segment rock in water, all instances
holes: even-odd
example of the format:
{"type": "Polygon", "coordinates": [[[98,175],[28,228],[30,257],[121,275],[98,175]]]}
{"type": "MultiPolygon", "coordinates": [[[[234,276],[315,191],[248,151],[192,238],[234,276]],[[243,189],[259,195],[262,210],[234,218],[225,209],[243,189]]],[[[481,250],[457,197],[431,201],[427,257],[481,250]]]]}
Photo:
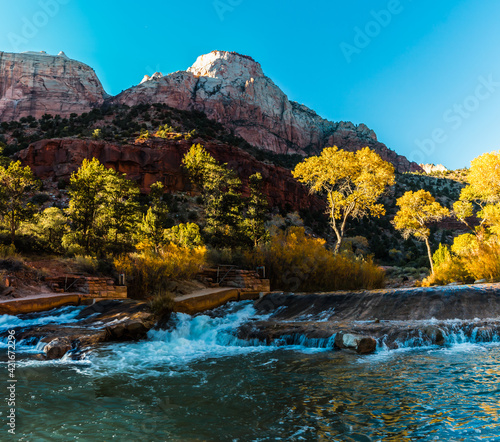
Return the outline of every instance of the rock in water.
{"type": "Polygon", "coordinates": [[[19,54],[0,52],[0,121],[14,120],[28,116],[40,118],[45,114],[60,115],[64,117],[69,117],[71,113],[84,113],[103,104],[104,100],[107,96],[93,69],[83,63],[69,59],[62,51],[57,57],[45,53],[27,52],[19,54]]]}
{"type": "Polygon", "coordinates": [[[43,350],[46,359],[60,359],[70,351],[76,359],[84,351],[102,342],[136,340],[144,338],[149,330],[156,324],[156,318],[145,302],[130,300],[104,300],[85,308],[78,316],[79,321],[68,324],[51,324],[20,330],[16,334],[17,339],[29,342],[40,342],[45,343],[43,350]]]}
{"type": "Polygon", "coordinates": [[[375,339],[371,337],[348,333],[339,332],[335,337],[335,347],[342,349],[351,349],[355,350],[359,354],[367,354],[375,352],[377,343],[375,339]]]}

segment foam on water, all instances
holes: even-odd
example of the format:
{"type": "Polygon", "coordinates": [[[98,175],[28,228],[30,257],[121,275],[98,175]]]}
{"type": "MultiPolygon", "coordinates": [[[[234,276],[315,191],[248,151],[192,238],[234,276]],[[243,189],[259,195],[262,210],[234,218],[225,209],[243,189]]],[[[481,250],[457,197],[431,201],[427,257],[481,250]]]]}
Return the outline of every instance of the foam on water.
{"type": "Polygon", "coordinates": [[[17,316],[5,315],[0,315],[0,332],[11,329],[18,328],[25,328],[30,326],[43,325],[54,323],[61,324],[75,322],[78,315],[84,307],[78,307],[71,306],[52,310],[39,314],[30,314],[17,316]]]}
{"type": "Polygon", "coordinates": [[[174,314],[175,326],[168,330],[151,330],[146,341],[108,345],[96,352],[91,352],[88,357],[93,364],[92,372],[105,374],[110,372],[133,373],[137,375],[159,375],[169,371],[173,374],[183,369],[192,361],[203,359],[217,358],[257,352],[271,351],[275,348],[256,342],[241,340],[235,335],[238,327],[256,315],[252,303],[246,302],[228,306],[225,315],[213,317],[207,315],[191,316],[180,313],[174,314]]]}
{"type": "MultiPolygon", "coordinates": [[[[10,315],[0,315],[0,333],[4,333],[8,330],[17,329],[23,329],[34,326],[41,326],[49,324],[62,324],[73,323],[77,321],[77,316],[85,306],[78,307],[70,306],[51,310],[43,313],[14,316],[10,315]]],[[[44,348],[38,343],[34,343],[18,341],[15,347],[20,348],[24,351],[33,352],[39,352],[44,348]]],[[[7,348],[7,338],[0,338],[0,348],[7,348]]]]}

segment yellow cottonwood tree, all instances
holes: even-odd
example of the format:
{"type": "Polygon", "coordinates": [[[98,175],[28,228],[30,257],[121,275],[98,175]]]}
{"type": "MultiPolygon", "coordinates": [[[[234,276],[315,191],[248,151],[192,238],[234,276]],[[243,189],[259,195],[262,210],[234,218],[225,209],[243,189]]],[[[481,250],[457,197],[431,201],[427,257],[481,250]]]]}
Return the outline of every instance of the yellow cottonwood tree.
{"type": "Polygon", "coordinates": [[[472,227],[467,224],[466,218],[474,215],[473,203],[480,207],[477,216],[482,218],[481,225],[488,225],[496,234],[500,229],[500,151],[482,154],[473,160],[467,176],[468,185],[462,189],[460,196],[460,200],[454,204],[454,210],[456,218],[464,223],[474,231],[472,227]]]}
{"type": "Polygon", "coordinates": [[[428,226],[429,222],[437,221],[449,215],[449,210],[438,203],[428,191],[420,190],[416,192],[408,191],[401,197],[397,200],[397,204],[400,208],[393,221],[395,228],[402,231],[402,235],[406,239],[412,236],[420,240],[425,242],[427,249],[432,273],[434,273],[433,263],[431,250],[429,242],[430,230],[428,226]]]}
{"type": "Polygon", "coordinates": [[[496,203],[500,202],[500,152],[496,152],[486,153],[472,160],[470,169],[468,173],[467,178],[469,185],[462,191],[464,196],[469,200],[474,199],[478,199],[488,203],[496,203]]]}
{"type": "Polygon", "coordinates": [[[296,179],[310,187],[311,192],[326,194],[328,205],[328,212],[330,219],[330,224],[336,235],[335,254],[339,251],[345,231],[347,220],[351,218],[361,218],[368,215],[379,217],[385,213],[384,206],[377,201],[387,187],[394,184],[394,167],[389,163],[385,161],[375,152],[367,147],[352,153],[335,147],[326,147],[319,156],[312,156],[297,165],[292,173],[296,179]]]}

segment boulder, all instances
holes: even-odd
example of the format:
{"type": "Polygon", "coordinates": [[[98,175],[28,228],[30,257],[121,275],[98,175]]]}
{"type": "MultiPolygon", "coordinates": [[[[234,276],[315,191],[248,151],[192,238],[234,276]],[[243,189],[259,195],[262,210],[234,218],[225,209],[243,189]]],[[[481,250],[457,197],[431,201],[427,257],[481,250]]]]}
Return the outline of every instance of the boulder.
{"type": "Polygon", "coordinates": [[[372,337],[349,333],[340,332],[335,335],[335,347],[342,349],[351,349],[355,350],[359,354],[367,354],[375,352],[377,344],[376,340],[372,337]]]}

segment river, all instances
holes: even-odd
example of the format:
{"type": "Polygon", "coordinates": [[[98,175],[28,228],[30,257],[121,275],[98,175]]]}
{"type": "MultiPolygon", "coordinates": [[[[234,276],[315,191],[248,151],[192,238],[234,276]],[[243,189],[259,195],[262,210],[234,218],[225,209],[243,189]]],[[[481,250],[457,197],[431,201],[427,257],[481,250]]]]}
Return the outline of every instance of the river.
{"type": "MultiPolygon", "coordinates": [[[[56,361],[42,361],[32,358],[41,348],[22,342],[18,343],[16,378],[16,436],[7,434],[7,406],[4,400],[0,416],[4,422],[1,427],[0,440],[39,441],[316,441],[475,441],[500,441],[500,345],[496,343],[474,343],[460,336],[449,336],[445,347],[404,348],[389,351],[380,346],[375,354],[364,356],[333,350],[323,343],[317,343],[321,348],[301,345],[285,346],[268,346],[235,338],[236,328],[256,315],[252,303],[243,302],[226,306],[215,315],[190,317],[179,313],[175,318],[175,326],[168,331],[151,331],[146,341],[104,345],[88,353],[84,360],[74,361],[67,357],[56,361]]],[[[60,323],[73,321],[81,308],[70,307],[22,320],[11,316],[0,317],[0,330],[50,322],[60,323]]],[[[8,374],[4,347],[0,375],[7,385],[8,374]]]]}

